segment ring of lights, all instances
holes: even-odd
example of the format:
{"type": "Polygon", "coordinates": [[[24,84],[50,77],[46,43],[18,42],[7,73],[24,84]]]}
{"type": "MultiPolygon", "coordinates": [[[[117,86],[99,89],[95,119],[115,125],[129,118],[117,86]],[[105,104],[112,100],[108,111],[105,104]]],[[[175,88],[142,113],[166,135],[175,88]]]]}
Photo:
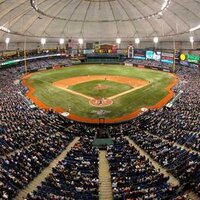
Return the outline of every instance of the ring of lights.
{"type": "MultiPolygon", "coordinates": [[[[98,22],[96,23],[103,22],[119,22],[136,21],[143,20],[152,18],[157,16],[162,15],[163,12],[166,11],[169,6],[171,2],[171,0],[164,0],[164,4],[162,6],[160,10],[156,11],[153,13],[149,15],[144,16],[136,18],[129,19],[115,20],[117,19],[109,20],[77,20],[69,19],[64,17],[60,17],[48,14],[47,14],[39,8],[40,7],[36,4],[35,0],[30,0],[31,5],[34,10],[40,14],[47,17],[54,19],[62,20],[72,22],[83,22],[81,23],[90,22],[98,22]]],[[[113,0],[86,0],[84,1],[97,2],[106,2],[115,1],[113,0]]]]}
{"type": "MultiPolygon", "coordinates": [[[[12,29],[7,29],[10,31],[7,31],[3,29],[0,26],[0,31],[11,34],[12,35],[16,35],[25,37],[36,38],[41,38],[45,37],[41,35],[35,35],[25,34],[15,31],[10,30],[12,29]]],[[[188,30],[181,32],[172,34],[160,35],[155,35],[157,36],[156,37],[161,38],[170,38],[181,35],[186,34],[191,32],[188,30]]],[[[150,36],[152,37],[138,37],[142,40],[146,40],[153,39],[155,36],[150,36]]],[[[60,34],[59,36],[48,36],[48,38],[52,39],[56,39],[60,38],[60,34]]],[[[135,38],[133,37],[119,37],[122,39],[131,39],[131,40],[135,38]]],[[[114,36],[112,37],[105,37],[102,39],[113,39],[114,37],[114,36]]],[[[96,39],[96,37],[92,38],[94,37],[85,37],[88,39],[96,39]]],[[[80,36],[73,36],[74,39],[76,39],[80,38],[80,36]]]]}

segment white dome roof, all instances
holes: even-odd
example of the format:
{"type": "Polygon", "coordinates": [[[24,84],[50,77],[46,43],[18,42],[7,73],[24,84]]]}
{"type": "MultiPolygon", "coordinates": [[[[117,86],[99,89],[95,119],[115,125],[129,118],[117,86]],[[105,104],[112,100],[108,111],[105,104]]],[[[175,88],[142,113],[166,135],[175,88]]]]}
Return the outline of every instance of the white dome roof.
{"type": "MultiPolygon", "coordinates": [[[[23,35],[29,36],[27,39],[35,41],[42,37],[50,38],[52,40],[56,40],[59,38],[78,38],[82,37],[88,40],[114,40],[118,37],[124,40],[129,40],[137,37],[149,40],[153,38],[154,36],[163,37],[163,40],[170,41],[175,39],[178,40],[188,40],[190,29],[200,24],[200,0],[0,0],[0,26],[8,29],[12,32],[8,34],[19,34],[16,36],[12,36],[12,41],[23,41],[24,39],[23,35]]],[[[0,31],[1,41],[3,41],[8,33],[0,31]]],[[[196,37],[200,38],[196,31],[196,37]]]]}

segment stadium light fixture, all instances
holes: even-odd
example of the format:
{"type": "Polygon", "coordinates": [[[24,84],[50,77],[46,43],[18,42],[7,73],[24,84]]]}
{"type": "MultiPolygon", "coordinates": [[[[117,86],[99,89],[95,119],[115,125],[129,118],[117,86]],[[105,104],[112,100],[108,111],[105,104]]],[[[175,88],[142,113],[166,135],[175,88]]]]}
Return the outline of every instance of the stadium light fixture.
{"type": "Polygon", "coordinates": [[[8,37],[6,37],[5,41],[6,45],[6,49],[8,49],[8,45],[10,42],[10,38],[8,37]]]}
{"type": "Polygon", "coordinates": [[[195,37],[191,36],[190,36],[189,40],[190,38],[190,43],[194,43],[194,38],[195,37]]]}
{"type": "Polygon", "coordinates": [[[118,45],[121,44],[121,38],[117,38],[116,41],[116,42],[118,45]]]}
{"type": "Polygon", "coordinates": [[[59,41],[60,45],[64,44],[65,40],[62,38],[61,37],[59,41]]]}
{"type": "Polygon", "coordinates": [[[157,44],[159,40],[158,37],[154,37],[153,40],[154,43],[157,44]]]}
{"type": "Polygon", "coordinates": [[[8,44],[10,43],[10,38],[8,36],[5,40],[5,43],[8,44]]]}
{"type": "Polygon", "coordinates": [[[192,36],[190,36],[190,39],[189,37],[191,45],[191,46],[193,50],[194,44],[194,37],[192,36]]]}
{"type": "Polygon", "coordinates": [[[139,38],[135,38],[135,44],[139,44],[140,43],[140,39],[139,38]]]}
{"type": "Polygon", "coordinates": [[[82,40],[84,39],[80,38],[79,37],[78,42],[81,46],[82,45],[84,41],[82,40]]]}
{"type": "Polygon", "coordinates": [[[41,43],[42,45],[46,44],[46,38],[41,38],[41,43]]]}

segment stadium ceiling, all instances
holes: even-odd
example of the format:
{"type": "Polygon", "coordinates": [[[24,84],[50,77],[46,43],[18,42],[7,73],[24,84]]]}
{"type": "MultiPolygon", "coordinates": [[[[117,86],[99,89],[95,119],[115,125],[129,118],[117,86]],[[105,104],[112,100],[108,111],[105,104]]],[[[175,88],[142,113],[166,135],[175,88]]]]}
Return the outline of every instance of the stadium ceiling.
{"type": "Polygon", "coordinates": [[[29,41],[38,41],[38,38],[48,38],[53,41],[59,38],[83,38],[87,40],[103,40],[107,41],[119,38],[123,40],[132,40],[135,38],[140,38],[144,40],[152,40],[152,38],[156,36],[160,38],[164,41],[182,41],[188,41],[189,36],[193,35],[196,40],[200,40],[200,30],[198,29],[192,32],[190,30],[200,25],[200,0],[0,0],[0,41],[4,41],[9,34],[15,42],[24,41],[25,36],[29,41]]]}

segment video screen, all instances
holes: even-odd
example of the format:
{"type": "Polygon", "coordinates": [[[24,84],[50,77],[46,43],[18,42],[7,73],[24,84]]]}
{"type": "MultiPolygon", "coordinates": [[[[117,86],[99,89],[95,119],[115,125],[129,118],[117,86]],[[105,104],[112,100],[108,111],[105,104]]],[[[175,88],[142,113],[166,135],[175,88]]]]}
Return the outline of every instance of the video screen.
{"type": "Polygon", "coordinates": [[[154,51],[146,51],[146,59],[149,60],[153,60],[154,51]]]}
{"type": "Polygon", "coordinates": [[[174,60],[174,54],[173,53],[163,52],[162,53],[161,58],[161,62],[168,63],[169,64],[173,64],[174,60]]]}
{"type": "Polygon", "coordinates": [[[137,59],[145,60],[146,56],[146,54],[145,50],[134,50],[134,58],[137,59]]]}
{"type": "Polygon", "coordinates": [[[160,61],[161,59],[161,52],[159,51],[146,51],[146,58],[147,60],[151,60],[160,61]]]}
{"type": "Polygon", "coordinates": [[[198,55],[191,54],[187,54],[187,58],[188,62],[193,63],[194,63],[198,64],[200,59],[198,55]]]}
{"type": "Polygon", "coordinates": [[[161,52],[159,51],[154,51],[153,58],[154,60],[159,61],[161,60],[161,52]]]}

